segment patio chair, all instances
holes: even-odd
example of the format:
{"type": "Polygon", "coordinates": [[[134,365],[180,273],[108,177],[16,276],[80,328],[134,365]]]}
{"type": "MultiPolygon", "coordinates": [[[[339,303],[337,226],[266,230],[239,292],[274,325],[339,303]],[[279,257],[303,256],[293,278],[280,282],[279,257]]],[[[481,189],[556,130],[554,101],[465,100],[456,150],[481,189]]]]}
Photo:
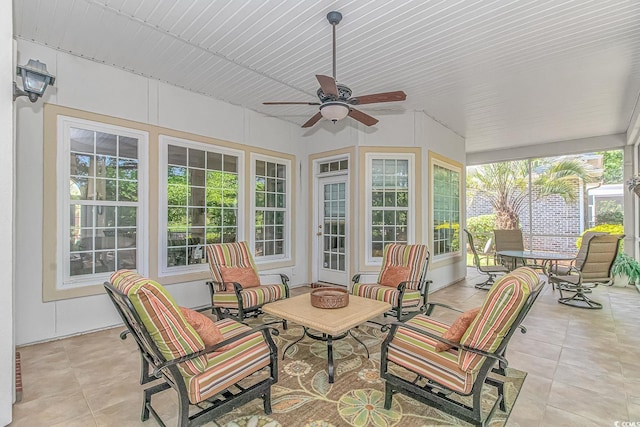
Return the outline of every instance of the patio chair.
{"type": "Polygon", "coordinates": [[[614,278],[611,271],[619,250],[619,243],[625,236],[606,234],[592,237],[588,242],[584,261],[579,267],[575,266],[564,274],[552,274],[549,278],[550,282],[557,285],[560,292],[559,303],[585,309],[602,309],[602,304],[589,298],[586,294],[594,287],[600,284],[609,284],[613,282],[614,278]],[[569,296],[564,295],[568,292],[569,296]]]}
{"type": "Polygon", "coordinates": [[[581,245],[575,259],[571,261],[569,265],[556,264],[551,266],[550,273],[557,275],[565,275],[569,273],[573,267],[579,269],[585,261],[589,241],[594,237],[600,235],[604,235],[609,234],[605,232],[601,232],[587,231],[582,236],[582,240],[581,245]]]}
{"type": "Polygon", "coordinates": [[[475,247],[472,234],[467,229],[463,229],[467,236],[470,248],[473,254],[474,260],[474,264],[480,274],[487,275],[487,279],[483,282],[475,285],[475,288],[485,290],[490,289],[493,284],[496,277],[508,273],[509,269],[502,265],[482,265],[481,262],[480,257],[475,247]]]}
{"type": "Polygon", "coordinates": [[[512,270],[520,266],[524,265],[524,261],[522,259],[507,257],[503,257],[498,254],[499,251],[524,251],[524,245],[522,231],[519,229],[513,229],[509,230],[503,229],[496,229],[494,232],[494,245],[496,253],[496,264],[501,264],[512,270]]]}
{"type": "Polygon", "coordinates": [[[392,305],[392,309],[384,315],[391,315],[400,320],[407,314],[406,309],[414,307],[421,308],[426,306],[429,285],[431,281],[426,279],[426,274],[428,267],[430,255],[426,245],[418,244],[388,244],[383,250],[383,264],[376,283],[370,284],[360,283],[361,274],[353,275],[351,293],[358,296],[386,302],[392,305]]]}
{"type": "Polygon", "coordinates": [[[124,340],[129,332],[137,343],[142,362],[141,384],[155,383],[143,389],[142,421],[146,421],[151,414],[160,425],[165,425],[152,405],[152,396],[173,387],[178,396],[178,426],[197,426],[212,420],[256,398],[262,398],[265,414],[271,414],[270,386],[277,382],[277,349],[266,326],[252,329],[231,319],[224,319],[208,325],[219,330],[219,342],[205,345],[202,337],[186,320],[181,309],[161,285],[132,271],[120,270],[112,275],[110,281],[104,284],[106,291],[127,328],[120,336],[124,340]],[[190,408],[196,411],[189,416],[190,408]],[[267,371],[260,375],[255,375],[260,371],[267,371]]]}
{"type": "MultiPolygon", "coordinates": [[[[261,308],[264,304],[289,297],[288,276],[279,273],[281,284],[262,285],[253,258],[245,242],[208,245],[206,249],[212,280],[205,283],[209,286],[212,302],[212,308],[218,319],[230,317],[241,322],[248,317],[255,317],[262,314],[261,308]]],[[[282,324],[286,329],[286,321],[282,324]]]]}
{"type": "MultiPolygon", "coordinates": [[[[498,279],[485,298],[475,317],[460,316],[467,319],[471,324],[452,327],[423,314],[418,314],[406,323],[394,322],[388,335],[382,345],[381,360],[381,377],[386,380],[384,408],[390,409],[394,393],[400,393],[478,426],[488,425],[497,406],[506,411],[504,396],[504,382],[497,377],[488,377],[490,371],[505,376],[508,363],[504,356],[509,339],[519,327],[526,332],[520,325],[535,301],[543,287],[537,273],[532,268],[522,267],[498,279]],[[484,415],[481,404],[484,384],[497,388],[497,398],[489,412],[484,415]],[[443,334],[449,329],[459,329],[459,342],[443,338],[443,334]],[[470,405],[454,395],[472,396],[470,405]],[[435,350],[439,343],[447,346],[441,351],[435,350]]],[[[430,310],[434,306],[451,307],[430,303],[430,310]]]]}

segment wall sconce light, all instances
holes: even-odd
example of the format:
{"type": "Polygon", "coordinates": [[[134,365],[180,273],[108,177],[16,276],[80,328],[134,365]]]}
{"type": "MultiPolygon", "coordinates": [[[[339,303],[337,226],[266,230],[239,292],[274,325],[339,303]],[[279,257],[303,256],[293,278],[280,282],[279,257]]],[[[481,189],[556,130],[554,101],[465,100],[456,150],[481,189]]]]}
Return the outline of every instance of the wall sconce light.
{"type": "Polygon", "coordinates": [[[13,82],[13,97],[14,101],[21,96],[28,96],[30,101],[34,103],[43,95],[48,85],[53,85],[56,77],[48,73],[46,68],[46,64],[42,63],[37,60],[30,59],[26,65],[20,66],[17,67],[17,75],[22,76],[23,89],[18,88],[16,82],[13,82]]]}

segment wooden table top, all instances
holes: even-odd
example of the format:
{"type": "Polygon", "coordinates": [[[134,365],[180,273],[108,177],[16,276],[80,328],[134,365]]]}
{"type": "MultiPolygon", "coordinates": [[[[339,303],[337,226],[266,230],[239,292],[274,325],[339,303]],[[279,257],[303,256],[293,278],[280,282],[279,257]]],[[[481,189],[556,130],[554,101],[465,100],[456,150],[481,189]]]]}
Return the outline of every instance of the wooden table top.
{"type": "Polygon", "coordinates": [[[310,293],[266,304],[261,308],[264,312],[333,336],[339,335],[391,309],[391,305],[380,301],[349,295],[349,303],[346,307],[334,309],[325,309],[313,307],[310,301],[310,293]]]}

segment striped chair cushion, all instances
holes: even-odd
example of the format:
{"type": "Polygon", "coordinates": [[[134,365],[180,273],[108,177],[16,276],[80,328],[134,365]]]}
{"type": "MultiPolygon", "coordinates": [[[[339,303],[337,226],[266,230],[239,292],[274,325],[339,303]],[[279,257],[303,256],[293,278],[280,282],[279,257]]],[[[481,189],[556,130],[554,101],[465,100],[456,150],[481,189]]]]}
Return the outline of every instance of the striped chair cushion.
{"type": "Polygon", "coordinates": [[[383,264],[378,278],[377,283],[382,283],[382,277],[387,266],[409,266],[411,269],[408,278],[407,289],[411,289],[415,290],[419,288],[419,282],[428,262],[428,250],[426,245],[416,244],[409,245],[401,244],[389,244],[385,246],[383,254],[383,264]]]}
{"type": "MultiPolygon", "coordinates": [[[[203,401],[228,388],[239,381],[267,366],[270,361],[270,351],[261,332],[257,332],[231,344],[227,350],[208,355],[208,363],[204,372],[189,378],[187,385],[190,402],[194,404],[203,401]]],[[[225,339],[229,338],[251,329],[244,325],[230,319],[224,319],[215,323],[220,329],[225,339]]]]}
{"type": "MultiPolygon", "coordinates": [[[[488,293],[478,314],[461,339],[461,344],[489,352],[496,350],[508,332],[530,295],[541,283],[537,273],[529,267],[521,267],[497,280],[488,293]]],[[[459,365],[462,370],[474,372],[480,369],[484,357],[474,353],[462,350],[459,355],[459,365]]]]}
{"type": "MultiPolygon", "coordinates": [[[[396,289],[386,286],[375,284],[369,284],[355,283],[352,288],[352,294],[362,297],[386,302],[390,304],[394,307],[398,307],[398,301],[400,292],[396,289]]],[[[421,297],[419,290],[414,291],[406,290],[402,298],[403,307],[408,307],[420,305],[421,297]]]]}
{"type": "Polygon", "coordinates": [[[251,267],[258,274],[254,261],[248,248],[246,242],[239,242],[235,243],[231,243],[213,244],[206,247],[209,266],[214,282],[224,283],[220,267],[237,268],[242,268],[251,267]]]}
{"type": "MultiPolygon", "coordinates": [[[[242,289],[241,294],[243,301],[243,308],[248,308],[279,300],[284,298],[286,294],[286,287],[282,284],[278,284],[274,285],[263,285],[259,287],[242,289]]],[[[215,292],[213,298],[213,303],[214,307],[229,308],[238,308],[238,301],[235,293],[231,292],[215,292]]]]}
{"type": "MultiPolygon", "coordinates": [[[[204,343],[200,337],[184,318],[179,308],[173,299],[159,283],[128,270],[120,270],[113,273],[110,279],[113,286],[127,295],[152,339],[163,356],[168,361],[185,356],[204,349],[204,343]]],[[[202,356],[177,365],[184,377],[189,377],[203,372],[207,365],[207,358],[202,356]]]]}
{"type": "MultiPolygon", "coordinates": [[[[388,359],[398,365],[425,378],[430,379],[459,393],[468,394],[472,389],[476,374],[475,372],[463,371],[458,364],[458,349],[453,348],[439,353],[434,349],[438,341],[399,326],[393,339],[388,346],[388,359]]],[[[447,330],[449,326],[424,315],[420,314],[409,320],[406,324],[431,333],[440,336],[447,330]]]]}

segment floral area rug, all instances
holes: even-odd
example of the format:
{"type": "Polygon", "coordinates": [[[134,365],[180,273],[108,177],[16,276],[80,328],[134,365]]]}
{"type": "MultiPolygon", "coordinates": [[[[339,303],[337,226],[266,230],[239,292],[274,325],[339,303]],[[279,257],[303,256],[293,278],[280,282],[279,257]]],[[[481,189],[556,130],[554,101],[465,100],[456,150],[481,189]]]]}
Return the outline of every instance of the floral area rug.
{"type": "MultiPolygon", "coordinates": [[[[334,342],[333,349],[335,372],[334,384],[328,383],[326,343],[307,337],[290,347],[282,361],[282,350],[302,335],[302,327],[289,323],[289,328],[286,332],[279,328],[281,335],[273,337],[279,349],[278,360],[279,377],[277,385],[272,386],[272,415],[265,415],[261,400],[257,399],[227,414],[207,426],[234,427],[331,427],[353,426],[357,427],[372,426],[380,427],[435,426],[464,426],[468,424],[454,417],[399,393],[394,395],[391,410],[384,410],[384,382],[379,375],[380,349],[385,335],[380,329],[364,325],[352,331],[369,349],[369,359],[361,345],[350,336],[334,342]]],[[[505,383],[505,398],[507,406],[507,414],[497,409],[489,425],[493,427],[504,426],[527,373],[509,368],[506,378],[500,377],[505,383]]],[[[494,387],[484,386],[483,405],[486,413],[495,401],[496,395],[494,387]]]]}

